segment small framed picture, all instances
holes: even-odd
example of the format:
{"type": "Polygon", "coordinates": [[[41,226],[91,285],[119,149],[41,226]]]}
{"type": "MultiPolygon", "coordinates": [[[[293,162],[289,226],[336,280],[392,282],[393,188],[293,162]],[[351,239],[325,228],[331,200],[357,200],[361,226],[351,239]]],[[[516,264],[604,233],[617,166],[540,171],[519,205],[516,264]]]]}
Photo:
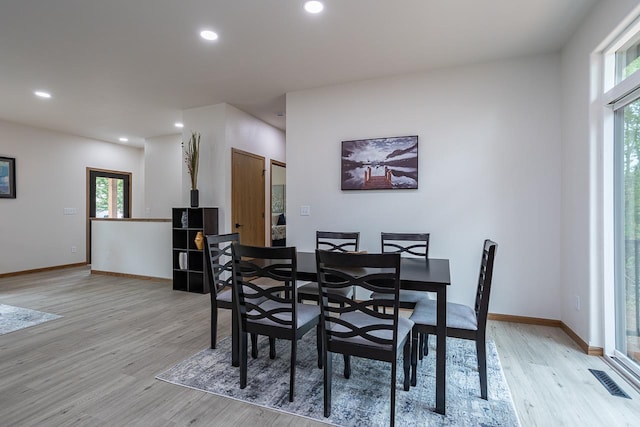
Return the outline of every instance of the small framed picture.
{"type": "Polygon", "coordinates": [[[0,198],[16,198],[16,183],[15,162],[15,158],[4,157],[0,157],[0,198]]]}

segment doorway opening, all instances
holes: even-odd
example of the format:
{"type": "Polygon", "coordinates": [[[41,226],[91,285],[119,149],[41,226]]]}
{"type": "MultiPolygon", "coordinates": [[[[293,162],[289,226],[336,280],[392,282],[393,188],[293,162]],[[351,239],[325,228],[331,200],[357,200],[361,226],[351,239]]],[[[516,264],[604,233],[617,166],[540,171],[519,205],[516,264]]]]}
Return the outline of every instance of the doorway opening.
{"type": "Polygon", "coordinates": [[[275,160],[271,160],[270,168],[271,186],[271,246],[286,246],[286,164],[275,160]]]}
{"type": "Polygon", "coordinates": [[[87,239],[86,245],[87,263],[91,264],[91,220],[99,218],[131,218],[131,173],[116,171],[87,168],[87,229],[86,233],[87,239]]]}

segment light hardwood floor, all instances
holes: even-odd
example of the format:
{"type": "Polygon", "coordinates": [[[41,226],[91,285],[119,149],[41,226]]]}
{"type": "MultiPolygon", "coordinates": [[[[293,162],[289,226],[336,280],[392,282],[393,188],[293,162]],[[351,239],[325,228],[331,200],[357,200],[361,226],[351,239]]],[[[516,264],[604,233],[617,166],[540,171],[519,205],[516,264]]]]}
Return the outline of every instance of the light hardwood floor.
{"type": "MultiPolygon", "coordinates": [[[[63,315],[61,319],[0,336],[0,426],[116,425],[165,426],[207,425],[314,426],[324,424],[154,380],[155,375],[209,345],[209,296],[172,291],[170,283],[92,275],[86,267],[31,274],[0,279],[0,303],[18,306],[63,315]]],[[[600,358],[583,354],[565,333],[556,328],[490,321],[489,336],[495,341],[522,426],[640,426],[640,395],[612,371],[600,358]],[[588,368],[605,370],[632,396],[632,400],[611,396],[589,372],[588,368]]],[[[218,336],[229,334],[229,314],[222,312],[218,336]]]]}

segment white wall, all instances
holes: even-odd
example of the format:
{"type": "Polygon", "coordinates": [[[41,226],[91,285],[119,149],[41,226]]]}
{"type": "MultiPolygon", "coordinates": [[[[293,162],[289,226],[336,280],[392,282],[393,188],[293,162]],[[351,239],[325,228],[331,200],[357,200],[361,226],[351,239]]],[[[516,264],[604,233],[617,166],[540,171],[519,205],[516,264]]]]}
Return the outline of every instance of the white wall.
{"type": "Polygon", "coordinates": [[[86,262],[86,167],[132,172],[132,216],[143,216],[144,208],[143,150],[21,125],[0,120],[0,155],[16,158],[17,199],[0,199],[0,274],[77,263],[86,262]],[[76,208],[77,215],[63,215],[63,208],[76,208]],[[78,249],[76,253],[71,252],[72,245],[78,249]]]}
{"type": "Polygon", "coordinates": [[[450,259],[453,284],[449,291],[450,300],[473,304],[483,240],[489,237],[499,242],[490,312],[556,319],[560,317],[559,297],[560,293],[560,63],[558,55],[546,55],[389,78],[372,80],[287,94],[287,180],[288,242],[306,250],[314,249],[315,230],[360,231],[362,250],[379,251],[379,236],[382,231],[431,232],[430,256],[450,259]],[[403,135],[419,135],[419,189],[388,191],[340,191],[340,142],[346,140],[403,135]],[[300,217],[300,205],[311,205],[311,216],[300,217]]]}
{"type": "Polygon", "coordinates": [[[182,205],[182,145],[182,134],[175,134],[146,139],[144,149],[144,161],[145,167],[144,172],[145,194],[145,218],[171,218],[171,208],[182,205]]]}
{"type": "MultiPolygon", "coordinates": [[[[191,136],[191,132],[197,132],[201,134],[200,147],[200,158],[198,179],[199,199],[199,205],[203,207],[219,207],[220,222],[225,214],[225,164],[230,161],[230,155],[227,151],[225,139],[225,104],[218,104],[212,106],[183,110],[183,120],[184,126],[181,140],[187,142],[191,136]]],[[[185,162],[181,160],[182,176],[182,206],[189,206],[190,202],[189,194],[191,185],[185,162]]]]}
{"type": "Polygon", "coordinates": [[[591,346],[603,346],[603,303],[605,292],[604,259],[612,254],[604,252],[605,244],[604,235],[606,231],[603,206],[612,202],[605,197],[604,181],[612,179],[604,173],[611,166],[605,164],[605,149],[602,125],[604,110],[599,93],[602,77],[599,73],[599,54],[593,54],[598,47],[633,9],[638,6],[638,2],[630,0],[609,0],[599,2],[563,50],[561,63],[562,75],[562,115],[563,119],[562,178],[562,269],[561,320],[591,346]],[[575,309],[576,296],[581,299],[581,311],[575,309]]]}
{"type": "Polygon", "coordinates": [[[172,279],[172,223],[146,220],[141,221],[129,220],[95,220],[91,223],[92,231],[91,254],[92,252],[91,271],[96,271],[168,279],[172,279]]]}
{"type": "MultiPolygon", "coordinates": [[[[184,110],[183,117],[185,126],[183,136],[185,141],[189,138],[191,130],[201,132],[201,155],[199,169],[198,185],[200,192],[200,206],[210,206],[219,208],[220,233],[231,232],[231,148],[235,148],[265,157],[265,194],[269,195],[269,163],[271,158],[281,161],[285,161],[285,138],[283,132],[228,104],[218,104],[213,106],[184,110]]],[[[183,167],[183,202],[186,207],[189,202],[189,178],[184,164],[183,167]]],[[[267,240],[270,227],[269,215],[265,215],[265,232],[267,240]]],[[[266,200],[265,212],[269,212],[269,199],[267,195],[266,200]]]]}
{"type": "MultiPolygon", "coordinates": [[[[265,157],[265,242],[270,242],[271,236],[270,197],[270,159],[285,162],[285,137],[284,132],[230,105],[226,105],[226,138],[228,146],[265,157]]],[[[227,188],[226,200],[227,206],[231,207],[231,180],[232,174],[230,149],[229,152],[229,160],[226,171],[229,184],[227,188]]],[[[228,230],[231,230],[231,213],[229,208],[228,225],[228,230]]]]}

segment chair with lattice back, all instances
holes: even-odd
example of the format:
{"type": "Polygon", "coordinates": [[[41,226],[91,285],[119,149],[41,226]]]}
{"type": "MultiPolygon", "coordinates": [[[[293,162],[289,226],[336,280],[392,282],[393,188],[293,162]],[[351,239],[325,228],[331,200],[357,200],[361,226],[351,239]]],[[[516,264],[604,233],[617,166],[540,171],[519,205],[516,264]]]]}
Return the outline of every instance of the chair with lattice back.
{"type": "Polygon", "coordinates": [[[410,336],[413,322],[405,317],[399,316],[400,258],[399,254],[361,254],[334,252],[316,250],[318,281],[321,291],[321,320],[323,341],[324,385],[324,415],[329,418],[331,411],[332,369],[332,355],[336,353],[343,354],[345,358],[344,374],[347,379],[351,376],[350,361],[351,356],[387,362],[391,364],[390,399],[390,425],[394,426],[395,410],[397,360],[401,348],[403,353],[404,390],[408,391],[410,387],[410,336]],[[391,303],[388,312],[381,312],[374,307],[375,301],[371,299],[355,300],[334,292],[336,289],[353,287],[358,286],[367,291],[386,295],[391,303]]]}
{"type": "MultiPolygon", "coordinates": [[[[316,231],[316,249],[337,252],[357,252],[359,249],[359,232],[338,232],[316,231]]],[[[305,301],[313,301],[318,304],[319,298],[319,290],[317,282],[308,282],[298,288],[298,299],[300,302],[305,301]]],[[[339,293],[341,297],[355,298],[355,288],[342,288],[333,290],[331,292],[339,293]]]]}
{"type": "MultiPolygon", "coordinates": [[[[218,309],[233,310],[232,285],[232,256],[231,245],[235,242],[239,242],[239,233],[230,233],[232,234],[214,235],[209,235],[205,236],[206,240],[205,251],[207,274],[210,286],[211,312],[211,348],[215,349],[217,345],[218,309]]],[[[236,317],[232,315],[232,340],[237,346],[238,338],[238,325],[236,317]]],[[[257,335],[252,336],[252,356],[257,358],[257,335]]],[[[232,365],[238,366],[238,357],[237,348],[234,348],[232,354],[232,365]]]]}
{"type": "MultiPolygon", "coordinates": [[[[474,307],[450,302],[446,303],[447,325],[447,336],[461,339],[474,340],[476,345],[478,369],[480,380],[481,397],[486,400],[488,396],[486,361],[486,327],[495,256],[498,244],[488,239],[484,241],[474,307]]],[[[415,323],[412,332],[412,339],[415,346],[419,333],[436,334],[436,300],[424,300],[417,303],[411,318],[415,323]]],[[[417,355],[412,350],[412,385],[416,385],[417,355]]]]}
{"type": "MultiPolygon", "coordinates": [[[[297,302],[296,282],[297,270],[296,247],[256,247],[234,243],[232,247],[233,261],[233,290],[235,294],[235,313],[239,317],[240,331],[240,388],[245,389],[247,382],[248,371],[247,364],[247,334],[267,335],[274,344],[276,339],[285,339],[291,342],[289,401],[293,401],[294,397],[297,342],[309,331],[315,327],[317,336],[318,367],[322,369],[321,346],[321,336],[319,323],[320,309],[317,305],[303,304],[297,302]],[[260,279],[267,279],[270,286],[260,286],[260,279]]],[[[275,346],[271,345],[270,358],[275,359],[275,346]]]]}
{"type": "MultiPolygon", "coordinates": [[[[393,233],[381,232],[381,245],[382,253],[397,253],[404,257],[422,258],[427,261],[429,253],[429,245],[430,233],[393,233]]],[[[430,298],[428,293],[421,291],[407,290],[401,289],[399,296],[399,304],[400,308],[409,309],[413,309],[419,301],[430,298]]],[[[428,341],[425,334],[421,334],[420,339],[419,348],[423,350],[419,352],[420,360],[427,351],[428,341]]],[[[372,299],[386,299],[385,295],[379,294],[373,294],[372,299]]],[[[384,307],[384,303],[380,304],[384,307]]]]}

